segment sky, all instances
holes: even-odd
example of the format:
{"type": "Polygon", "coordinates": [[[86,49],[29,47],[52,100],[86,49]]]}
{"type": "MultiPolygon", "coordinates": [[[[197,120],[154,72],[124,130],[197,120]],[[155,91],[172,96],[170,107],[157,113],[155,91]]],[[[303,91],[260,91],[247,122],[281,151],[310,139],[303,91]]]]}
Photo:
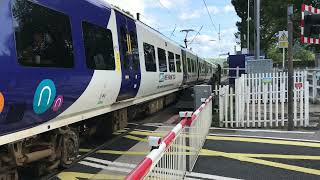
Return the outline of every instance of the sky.
{"type": "Polygon", "coordinates": [[[204,58],[208,58],[219,57],[219,55],[229,53],[234,54],[234,47],[237,41],[234,35],[237,31],[236,22],[240,20],[236,13],[232,4],[231,5],[231,0],[205,0],[207,7],[206,9],[203,0],[102,0],[117,6],[129,12],[135,16],[138,11],[141,15],[141,21],[149,25],[159,31],[166,36],[172,39],[182,45],[184,44],[185,33],[179,31],[186,29],[193,29],[194,31],[189,34],[188,39],[190,41],[194,40],[189,46],[195,53],[204,58]],[[219,42],[219,24],[220,26],[220,30],[221,38],[219,42]],[[212,18],[212,23],[208,14],[208,10],[212,18]],[[197,32],[203,27],[199,34],[196,36],[197,32]]]}

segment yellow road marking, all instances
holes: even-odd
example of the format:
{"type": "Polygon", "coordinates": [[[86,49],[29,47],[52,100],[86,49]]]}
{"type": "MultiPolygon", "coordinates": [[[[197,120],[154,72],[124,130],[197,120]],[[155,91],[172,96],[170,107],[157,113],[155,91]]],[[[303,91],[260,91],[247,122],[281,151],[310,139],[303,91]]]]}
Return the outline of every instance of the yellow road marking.
{"type": "Polygon", "coordinates": [[[161,133],[159,132],[155,132],[151,133],[153,132],[147,132],[137,131],[133,131],[128,133],[134,135],[149,136],[156,136],[163,137],[168,133],[166,132],[161,133]]]}
{"type": "Polygon", "coordinates": [[[199,155],[206,156],[223,156],[225,155],[238,157],[239,156],[243,157],[258,158],[266,158],[283,159],[302,160],[320,160],[320,156],[316,156],[300,155],[291,155],[273,154],[258,154],[240,153],[228,153],[219,151],[215,151],[206,149],[202,149],[199,155]]]}
{"type": "Polygon", "coordinates": [[[264,160],[253,158],[246,157],[240,156],[223,156],[228,158],[235,159],[241,161],[247,162],[264,165],[267,166],[279,168],[289,170],[303,173],[316,175],[320,175],[320,170],[319,170],[308,168],[292,165],[290,165],[282,163],[275,162],[264,160]]]}
{"type": "Polygon", "coordinates": [[[147,139],[134,136],[130,135],[128,135],[124,136],[124,137],[129,139],[138,141],[143,142],[148,142],[148,140],[147,139]]]}
{"type": "MultiPolygon", "coordinates": [[[[263,154],[229,153],[204,149],[200,150],[200,156],[219,156],[223,157],[251,163],[259,164],[272,167],[310,174],[316,175],[320,175],[320,170],[281,163],[266,160],[258,159],[256,158],[271,158],[280,159],[303,160],[320,160],[320,156],[298,155],[269,154],[263,154]]],[[[207,136],[207,140],[228,141],[247,142],[268,144],[285,145],[320,148],[320,143],[304,142],[284,140],[263,139],[259,138],[252,138],[234,137],[212,136],[207,136]]],[[[132,135],[149,136],[156,136],[163,137],[166,133],[156,133],[145,131],[136,131],[138,130],[130,132],[131,135],[123,136],[127,138],[134,140],[143,142],[147,142],[147,139],[134,136],[132,135]]],[[[96,153],[124,155],[147,155],[149,152],[120,151],[106,150],[101,150],[96,153]]],[[[79,152],[89,152],[89,149],[83,149],[79,152]]],[[[191,149],[191,147],[187,146],[178,146],[187,149],[191,149]]],[[[185,153],[190,155],[190,152],[185,153]]]]}
{"type": "Polygon", "coordinates": [[[57,175],[57,177],[61,180],[79,180],[80,178],[82,179],[86,179],[103,180],[111,179],[116,180],[121,180],[125,178],[125,176],[112,175],[104,174],[91,174],[87,173],[69,172],[63,172],[57,175]]]}
{"type": "Polygon", "coordinates": [[[254,157],[265,158],[274,158],[289,159],[293,159],[314,160],[320,160],[320,156],[310,156],[290,155],[284,155],[264,154],[252,154],[232,153],[228,153],[216,151],[207,150],[203,149],[202,151],[201,149],[200,155],[216,156],[220,156],[241,161],[263,165],[273,167],[284,169],[294,171],[305,173],[307,174],[320,175],[320,170],[308,168],[292,165],[264,160],[254,158],[254,157]]]}
{"type": "Polygon", "coordinates": [[[314,147],[318,148],[320,147],[320,143],[304,142],[295,141],[281,140],[266,139],[252,138],[233,137],[213,136],[207,136],[208,141],[209,140],[226,141],[230,141],[245,142],[260,143],[269,144],[286,145],[299,146],[310,147],[314,147]]]}
{"type": "MultiPolygon", "coordinates": [[[[226,156],[224,155],[237,157],[242,156],[240,157],[258,158],[266,158],[283,159],[302,160],[320,160],[320,156],[297,155],[292,155],[272,154],[257,154],[237,153],[228,153],[217,151],[210,150],[206,149],[202,149],[200,152],[199,156],[226,156]]],[[[134,151],[127,151],[109,150],[100,150],[95,153],[105,154],[124,155],[146,155],[150,152],[134,151]]],[[[89,152],[92,150],[90,149],[80,149],[80,152],[89,152]]],[[[190,154],[193,152],[186,152],[188,153],[183,153],[186,154],[190,154]]],[[[173,154],[175,153],[170,153],[173,154]]]]}

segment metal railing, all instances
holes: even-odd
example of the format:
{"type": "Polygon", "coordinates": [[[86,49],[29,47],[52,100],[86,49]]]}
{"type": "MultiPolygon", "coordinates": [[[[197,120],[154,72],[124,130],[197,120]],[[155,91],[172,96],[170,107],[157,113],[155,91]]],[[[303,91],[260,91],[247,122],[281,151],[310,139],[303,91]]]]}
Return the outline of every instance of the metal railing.
{"type": "Polygon", "coordinates": [[[235,68],[222,68],[222,75],[229,78],[230,79],[236,79],[240,77],[240,71],[246,71],[246,68],[243,68],[237,67],[235,68]],[[229,74],[230,71],[235,71],[236,73],[236,75],[234,76],[229,76],[230,72],[229,74]]]}
{"type": "Polygon", "coordinates": [[[310,99],[311,99],[313,103],[315,103],[320,100],[320,82],[320,69],[308,69],[308,68],[306,69],[307,73],[307,78],[310,84],[309,83],[310,93],[310,99]]]}
{"type": "MultiPolygon", "coordinates": [[[[182,114],[185,118],[170,131],[162,140],[158,148],[152,150],[145,158],[126,178],[126,180],[158,179],[160,180],[167,179],[184,179],[187,171],[191,171],[196,161],[211,126],[212,118],[212,97],[209,97],[199,109],[193,113],[191,112],[180,112],[180,117],[182,114]]],[[[150,138],[154,140],[158,138],[150,138]]]]}

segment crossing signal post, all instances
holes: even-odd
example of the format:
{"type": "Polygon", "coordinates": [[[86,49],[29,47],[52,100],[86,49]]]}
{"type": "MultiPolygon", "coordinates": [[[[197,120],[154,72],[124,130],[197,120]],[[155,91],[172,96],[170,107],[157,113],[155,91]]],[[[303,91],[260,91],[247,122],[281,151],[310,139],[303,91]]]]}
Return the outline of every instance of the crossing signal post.
{"type": "Polygon", "coordinates": [[[289,5],[288,6],[287,13],[288,17],[287,22],[288,20],[288,131],[292,131],[294,126],[293,117],[293,90],[294,86],[293,77],[293,5],[291,4],[289,5]]]}

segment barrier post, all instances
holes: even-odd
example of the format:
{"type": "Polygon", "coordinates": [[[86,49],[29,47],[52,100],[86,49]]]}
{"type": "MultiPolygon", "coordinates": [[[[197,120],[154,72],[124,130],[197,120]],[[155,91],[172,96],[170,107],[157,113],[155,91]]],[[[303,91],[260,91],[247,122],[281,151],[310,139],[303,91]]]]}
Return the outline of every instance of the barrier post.
{"type": "Polygon", "coordinates": [[[312,102],[315,103],[316,103],[317,97],[317,83],[316,72],[315,70],[312,74],[312,102]]]}

